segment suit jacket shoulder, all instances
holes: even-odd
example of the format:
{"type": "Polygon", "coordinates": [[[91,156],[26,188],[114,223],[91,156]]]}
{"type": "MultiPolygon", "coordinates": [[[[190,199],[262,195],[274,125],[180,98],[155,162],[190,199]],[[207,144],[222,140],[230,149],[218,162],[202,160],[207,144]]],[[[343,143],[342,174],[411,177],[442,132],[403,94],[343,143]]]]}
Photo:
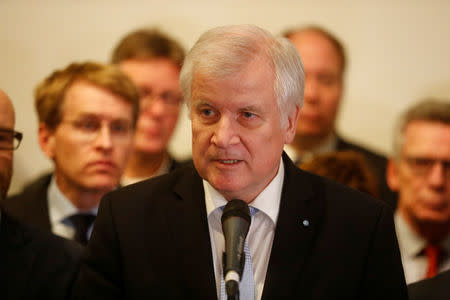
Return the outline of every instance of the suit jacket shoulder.
{"type": "Polygon", "coordinates": [[[132,299],[216,299],[216,288],[211,248],[202,181],[196,171],[190,165],[175,170],[171,173],[126,186],[108,194],[102,199],[92,235],[86,252],[86,256],[81,269],[76,297],[84,298],[132,299]]]}
{"type": "Polygon", "coordinates": [[[392,210],[384,203],[367,195],[321,177],[300,170],[285,156],[285,177],[275,235],[264,288],[263,299],[407,299],[406,287],[394,226],[392,210]]]}
{"type": "Polygon", "coordinates": [[[5,299],[68,299],[71,294],[71,289],[79,269],[81,261],[82,247],[76,243],[35,228],[20,223],[2,211],[1,218],[0,241],[0,288],[2,296],[7,295],[5,299]]]}
{"type": "Polygon", "coordinates": [[[47,196],[47,190],[51,180],[52,174],[45,174],[26,186],[21,193],[7,198],[2,204],[3,207],[9,214],[25,224],[30,224],[38,227],[44,230],[51,231],[51,226],[49,216],[49,212],[47,196]]]}

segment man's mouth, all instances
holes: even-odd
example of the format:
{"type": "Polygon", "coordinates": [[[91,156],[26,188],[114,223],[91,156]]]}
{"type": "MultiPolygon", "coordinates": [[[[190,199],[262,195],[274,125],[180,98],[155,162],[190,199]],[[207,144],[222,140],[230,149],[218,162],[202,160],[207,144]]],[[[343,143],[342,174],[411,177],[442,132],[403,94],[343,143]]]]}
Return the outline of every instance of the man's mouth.
{"type": "Polygon", "coordinates": [[[225,164],[233,164],[239,162],[238,160],[218,160],[221,162],[225,164]]]}

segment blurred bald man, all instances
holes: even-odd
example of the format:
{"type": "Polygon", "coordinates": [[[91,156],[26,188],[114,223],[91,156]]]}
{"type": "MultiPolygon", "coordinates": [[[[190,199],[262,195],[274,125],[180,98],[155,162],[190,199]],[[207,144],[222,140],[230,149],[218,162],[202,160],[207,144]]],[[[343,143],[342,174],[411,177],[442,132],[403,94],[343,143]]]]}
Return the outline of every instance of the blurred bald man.
{"type": "Polygon", "coordinates": [[[291,40],[301,54],[306,77],[305,84],[304,105],[300,113],[300,118],[297,126],[296,135],[293,142],[286,150],[290,157],[296,162],[306,162],[316,155],[335,151],[352,150],[362,153],[365,157],[369,165],[377,177],[380,197],[395,208],[395,198],[386,183],[385,172],[387,162],[386,158],[345,140],[336,132],[336,119],[341,101],[344,87],[344,74],[346,66],[346,59],[344,47],[340,41],[325,29],[315,26],[309,26],[285,31],[284,36],[291,40]]]}
{"type": "MultiPolygon", "coordinates": [[[[78,271],[81,254],[81,248],[75,243],[53,235],[21,224],[11,217],[1,207],[0,215],[0,299],[65,299],[70,296],[72,283],[78,271]]],[[[22,134],[14,130],[15,118],[13,106],[8,96],[0,89],[0,205],[5,198],[11,181],[13,152],[19,145],[22,138],[22,134]]]]}

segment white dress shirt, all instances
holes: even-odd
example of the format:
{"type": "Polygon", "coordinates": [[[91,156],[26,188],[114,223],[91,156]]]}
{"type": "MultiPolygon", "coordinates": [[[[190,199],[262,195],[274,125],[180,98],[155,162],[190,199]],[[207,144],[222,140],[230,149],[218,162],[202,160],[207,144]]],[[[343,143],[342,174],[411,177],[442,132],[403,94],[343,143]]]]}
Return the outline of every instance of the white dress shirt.
{"type": "MultiPolygon", "coordinates": [[[[413,230],[399,212],[396,212],[394,217],[395,225],[401,256],[406,282],[408,284],[424,279],[428,268],[428,259],[424,252],[427,242],[426,240],[413,230]]],[[[441,246],[445,253],[439,264],[438,271],[441,272],[450,269],[450,235],[442,241],[441,246]]]]}
{"type": "MultiPolygon", "coordinates": [[[[67,219],[73,215],[81,212],[64,196],[58,187],[53,175],[47,192],[47,195],[49,211],[49,215],[51,227],[52,232],[57,235],[61,236],[65,238],[73,240],[75,235],[75,230],[73,224],[67,219]]],[[[96,216],[97,214],[98,206],[88,211],[83,211],[83,213],[91,213],[96,216]]],[[[88,230],[88,238],[90,237],[93,227],[93,223],[88,230]]]]}
{"type": "MultiPolygon", "coordinates": [[[[257,300],[261,299],[269,260],[278,216],[284,177],[284,165],[281,159],[278,173],[269,184],[256,198],[250,205],[260,210],[253,216],[247,237],[248,244],[252,260],[252,266],[254,274],[255,286],[255,295],[257,300]]],[[[223,196],[210,185],[207,181],[203,180],[203,184],[205,192],[205,198],[208,220],[215,274],[217,294],[220,299],[220,293],[221,279],[223,276],[222,257],[225,243],[222,230],[221,219],[222,212],[220,208],[228,203],[223,196]]]]}

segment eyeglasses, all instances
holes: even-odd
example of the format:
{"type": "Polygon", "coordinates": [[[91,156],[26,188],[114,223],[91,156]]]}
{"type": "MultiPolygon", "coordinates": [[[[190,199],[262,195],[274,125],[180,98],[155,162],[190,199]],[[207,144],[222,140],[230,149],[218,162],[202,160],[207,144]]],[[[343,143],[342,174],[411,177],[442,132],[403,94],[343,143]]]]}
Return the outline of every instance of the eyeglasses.
{"type": "Polygon", "coordinates": [[[442,160],[429,158],[419,157],[405,157],[404,159],[405,161],[414,173],[419,176],[427,176],[430,172],[431,170],[437,163],[442,165],[444,175],[445,175],[447,179],[450,179],[450,160],[442,160]]]}
{"type": "Polygon", "coordinates": [[[77,131],[88,141],[92,141],[98,136],[102,129],[105,123],[109,130],[112,139],[118,141],[126,141],[132,135],[134,128],[130,122],[125,120],[119,120],[107,121],[92,117],[70,120],[63,121],[60,123],[67,123],[71,124],[73,128],[77,131]]]}
{"type": "Polygon", "coordinates": [[[3,150],[14,150],[18,148],[23,137],[22,133],[9,129],[0,128],[0,149],[3,150]]]}
{"type": "Polygon", "coordinates": [[[173,110],[177,110],[179,105],[182,101],[182,97],[173,92],[169,91],[166,91],[159,94],[153,94],[151,90],[145,89],[140,89],[139,94],[140,94],[141,104],[141,109],[144,109],[150,106],[150,104],[154,102],[156,100],[160,100],[164,104],[166,108],[173,110]]]}

